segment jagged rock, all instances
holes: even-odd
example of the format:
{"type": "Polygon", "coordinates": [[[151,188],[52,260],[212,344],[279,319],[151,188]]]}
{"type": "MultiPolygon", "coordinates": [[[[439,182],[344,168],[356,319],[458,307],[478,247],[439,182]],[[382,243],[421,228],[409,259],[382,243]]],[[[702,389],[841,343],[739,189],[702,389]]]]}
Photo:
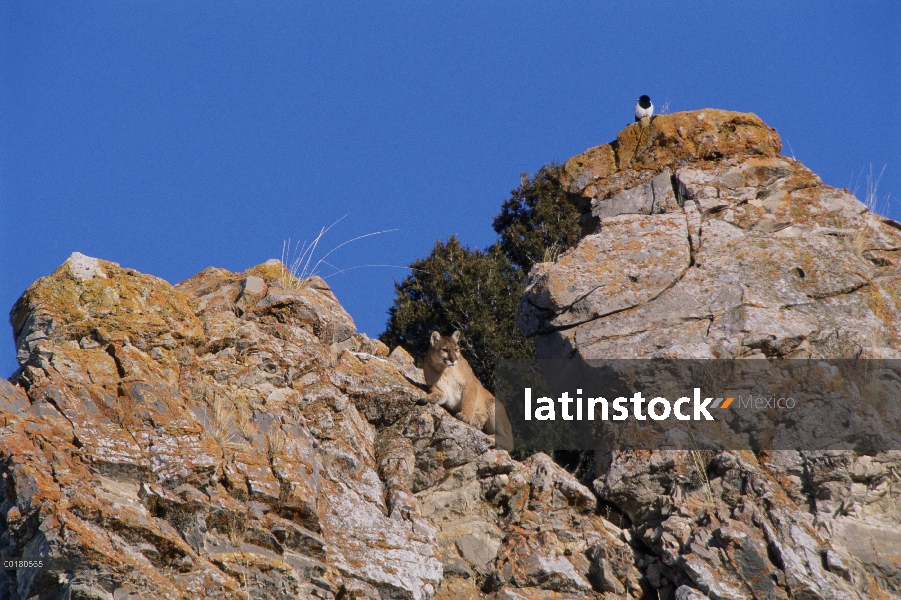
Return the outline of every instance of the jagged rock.
{"type": "Polygon", "coordinates": [[[0,573],[0,597],[207,598],[211,597],[408,599],[481,597],[484,585],[502,592],[523,584],[538,590],[576,590],[588,597],[601,597],[592,587],[587,549],[616,547],[622,558],[604,581],[635,596],[641,588],[620,531],[597,514],[593,494],[542,454],[520,464],[495,447],[491,438],[425,401],[421,372],[406,353],[355,332],[353,322],[322,280],[296,281],[277,260],[237,273],[211,268],[176,286],[102,260],[76,255],[51,275],[31,285],[10,314],[22,366],[12,383],[0,381],[0,484],[5,500],[0,507],[0,552],[3,556],[40,555],[84,557],[91,567],[69,578],[37,577],[30,571],[0,573]]]}
{"type": "Polygon", "coordinates": [[[669,169],[665,169],[647,183],[639,185],[621,192],[608,199],[600,199],[592,204],[591,215],[596,218],[608,218],[623,214],[655,214],[667,212],[677,212],[679,208],[671,180],[672,175],[669,169]]]}
{"type": "MultiPolygon", "coordinates": [[[[872,213],[846,190],[833,189],[796,161],[779,156],[779,136],[753,115],[708,110],[662,116],[626,127],[615,142],[589,150],[565,163],[563,182],[568,191],[586,199],[597,228],[554,262],[535,265],[518,316],[521,331],[536,337],[539,358],[879,358],[901,358],[901,224],[872,213]]],[[[849,452],[749,452],[597,451],[594,488],[599,498],[623,511],[632,523],[628,531],[652,554],[637,562],[649,587],[678,598],[880,598],[901,595],[901,515],[898,511],[901,451],[864,456],[849,452]]],[[[598,565],[595,578],[607,572],[598,565]]]]}
{"type": "Polygon", "coordinates": [[[655,117],[650,125],[632,124],[611,144],[590,150],[565,164],[564,185],[591,201],[592,214],[601,217],[596,231],[551,264],[540,264],[532,271],[519,314],[520,330],[529,335],[536,334],[545,356],[577,355],[586,358],[730,358],[755,354],[791,358],[840,357],[901,358],[901,338],[896,324],[901,320],[901,224],[873,214],[847,191],[830,188],[798,162],[778,156],[779,137],[753,115],[706,110],[655,117]],[[671,192],[678,202],[659,212],[651,209],[671,192]]]}
{"type": "Polygon", "coordinates": [[[675,596],[675,600],[707,600],[708,596],[693,588],[686,586],[680,586],[676,591],[675,596]]]}
{"type": "MultiPolygon", "coordinates": [[[[21,368],[0,390],[0,555],[81,557],[91,566],[66,576],[32,571],[0,571],[0,598],[264,598],[421,599],[730,598],[886,598],[901,591],[901,515],[897,503],[901,452],[861,456],[846,452],[598,452],[590,488],[541,453],[516,462],[487,436],[425,401],[422,375],[411,356],[360,334],[325,282],[316,277],[299,282],[276,260],[236,273],[212,267],[177,285],[77,253],[52,274],[35,282],[13,308],[10,318],[21,368]]],[[[556,262],[535,266],[519,317],[523,328],[535,334],[543,357],[898,356],[900,225],[870,213],[845,191],[829,188],[797,162],[779,156],[779,137],[754,116],[709,110],[662,116],[626,128],[615,141],[567,161],[563,183],[571,193],[584,195],[597,228],[556,262]]]]}

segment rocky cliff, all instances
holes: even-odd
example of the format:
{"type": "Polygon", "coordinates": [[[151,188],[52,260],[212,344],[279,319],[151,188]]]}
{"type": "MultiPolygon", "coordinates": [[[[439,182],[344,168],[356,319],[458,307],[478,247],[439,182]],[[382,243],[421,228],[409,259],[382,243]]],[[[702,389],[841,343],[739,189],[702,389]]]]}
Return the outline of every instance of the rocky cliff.
{"type": "Polygon", "coordinates": [[[596,496],[543,454],[516,463],[488,437],[422,400],[421,374],[408,355],[355,332],[354,324],[321,278],[298,282],[275,260],[239,274],[211,268],[178,285],[76,253],[54,273],[32,284],[10,314],[22,368],[11,383],[0,381],[1,555],[82,557],[90,567],[69,575],[34,571],[0,572],[0,598],[383,598],[477,598],[482,590],[552,590],[597,596],[595,590],[640,596],[643,580],[623,531],[601,513],[596,496]]]}
{"type": "MultiPolygon", "coordinates": [[[[78,253],[29,288],[10,313],[21,368],[9,382],[0,381],[0,556],[73,556],[87,565],[72,572],[0,571],[0,598],[84,599],[165,598],[488,598],[562,600],[580,598],[887,598],[901,593],[901,456],[842,453],[718,453],[635,452],[598,455],[594,481],[587,488],[542,453],[515,462],[488,437],[428,403],[411,357],[360,334],[322,279],[297,281],[275,260],[239,273],[211,268],[177,285],[78,253]]],[[[519,316],[545,356],[682,356],[897,356],[901,233],[895,223],[869,213],[847,193],[825,186],[800,164],[780,156],[777,134],[751,115],[705,111],[670,115],[630,126],[611,144],[590,150],[566,164],[567,187],[585,197],[598,230],[554,263],[536,266],[519,316]]]]}
{"type": "Polygon", "coordinates": [[[554,263],[539,264],[533,271],[520,310],[520,328],[527,334],[536,336],[543,357],[626,358],[732,358],[757,356],[795,358],[901,358],[901,224],[868,211],[850,192],[829,187],[799,162],[779,155],[781,144],[777,134],[754,115],[711,110],[657,116],[650,123],[631,124],[611,143],[590,150],[565,162],[564,187],[588,201],[596,230],[554,263]]]}
{"type": "MultiPolygon", "coordinates": [[[[800,163],[781,156],[778,134],[753,115],[706,110],[662,116],[626,127],[613,143],[590,149],[565,163],[564,186],[584,199],[594,231],[555,261],[534,267],[519,312],[520,329],[536,338],[540,358],[633,358],[901,358],[901,224],[875,214],[845,190],[829,187],[800,163]]],[[[901,594],[901,452],[864,455],[847,452],[802,452],[724,453],[714,456],[674,452],[609,452],[596,455],[595,493],[628,513],[632,532],[655,556],[644,574],[651,582],[687,580],[710,598],[781,597],[833,598],[855,591],[863,597],[901,594]]],[[[901,403],[901,385],[889,380],[889,402],[901,403]]]]}

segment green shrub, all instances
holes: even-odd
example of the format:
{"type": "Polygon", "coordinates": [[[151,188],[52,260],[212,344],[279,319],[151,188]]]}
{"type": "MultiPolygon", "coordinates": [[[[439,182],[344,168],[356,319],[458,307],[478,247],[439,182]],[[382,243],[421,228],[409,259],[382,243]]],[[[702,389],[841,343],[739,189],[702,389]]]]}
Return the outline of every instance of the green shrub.
{"type": "Polygon", "coordinates": [[[534,358],[534,343],[520,334],[516,326],[516,310],[525,287],[528,271],[535,263],[554,258],[562,251],[574,245],[580,237],[581,212],[576,201],[564,192],[559,181],[559,166],[548,165],[532,177],[522,176],[520,185],[503,204],[493,224],[500,241],[484,250],[465,248],[454,235],[445,243],[438,241],[429,256],[411,263],[412,274],[396,285],[395,303],[389,310],[389,322],[380,339],[390,347],[401,345],[419,360],[425,355],[433,329],[447,335],[454,330],[461,330],[464,355],[483,384],[492,390],[495,361],[500,358],[534,358]]]}
{"type": "Polygon", "coordinates": [[[390,347],[401,345],[418,359],[423,357],[428,348],[431,331],[437,330],[445,335],[459,329],[463,334],[461,341],[465,356],[479,379],[489,387],[493,378],[494,361],[499,357],[526,358],[534,355],[533,344],[517,332],[515,321],[516,308],[525,283],[525,273],[513,266],[496,244],[485,251],[467,249],[453,236],[445,243],[437,242],[429,257],[411,262],[412,274],[396,285],[396,302],[389,310],[389,325],[380,339],[390,347]]]}
{"type": "Polygon", "coordinates": [[[581,237],[580,221],[582,213],[575,198],[563,191],[559,178],[562,167],[555,165],[547,165],[531,178],[522,174],[520,187],[511,191],[511,197],[503,203],[501,213],[494,218],[493,227],[498,234],[501,247],[511,262],[518,267],[528,272],[535,263],[553,261],[559,253],[575,245],[581,237]]]}

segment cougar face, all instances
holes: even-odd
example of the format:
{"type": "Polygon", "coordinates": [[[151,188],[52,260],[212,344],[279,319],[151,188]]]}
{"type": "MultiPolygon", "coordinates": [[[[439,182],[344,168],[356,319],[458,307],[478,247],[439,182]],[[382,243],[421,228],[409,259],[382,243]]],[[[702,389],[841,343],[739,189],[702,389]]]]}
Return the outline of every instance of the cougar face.
{"type": "Polygon", "coordinates": [[[434,336],[432,342],[432,347],[437,353],[444,365],[449,368],[457,364],[459,356],[459,348],[456,339],[452,336],[440,336],[436,342],[434,336]]]}

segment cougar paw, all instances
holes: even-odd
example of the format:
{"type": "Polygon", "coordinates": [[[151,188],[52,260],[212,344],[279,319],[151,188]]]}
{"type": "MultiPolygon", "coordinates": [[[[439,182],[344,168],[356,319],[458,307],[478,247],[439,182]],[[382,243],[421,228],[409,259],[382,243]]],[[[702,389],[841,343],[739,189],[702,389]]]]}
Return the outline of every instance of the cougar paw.
{"type": "Polygon", "coordinates": [[[467,425],[472,425],[472,421],[469,418],[462,414],[458,414],[457,416],[456,414],[457,419],[464,423],[469,424],[467,425]]]}

